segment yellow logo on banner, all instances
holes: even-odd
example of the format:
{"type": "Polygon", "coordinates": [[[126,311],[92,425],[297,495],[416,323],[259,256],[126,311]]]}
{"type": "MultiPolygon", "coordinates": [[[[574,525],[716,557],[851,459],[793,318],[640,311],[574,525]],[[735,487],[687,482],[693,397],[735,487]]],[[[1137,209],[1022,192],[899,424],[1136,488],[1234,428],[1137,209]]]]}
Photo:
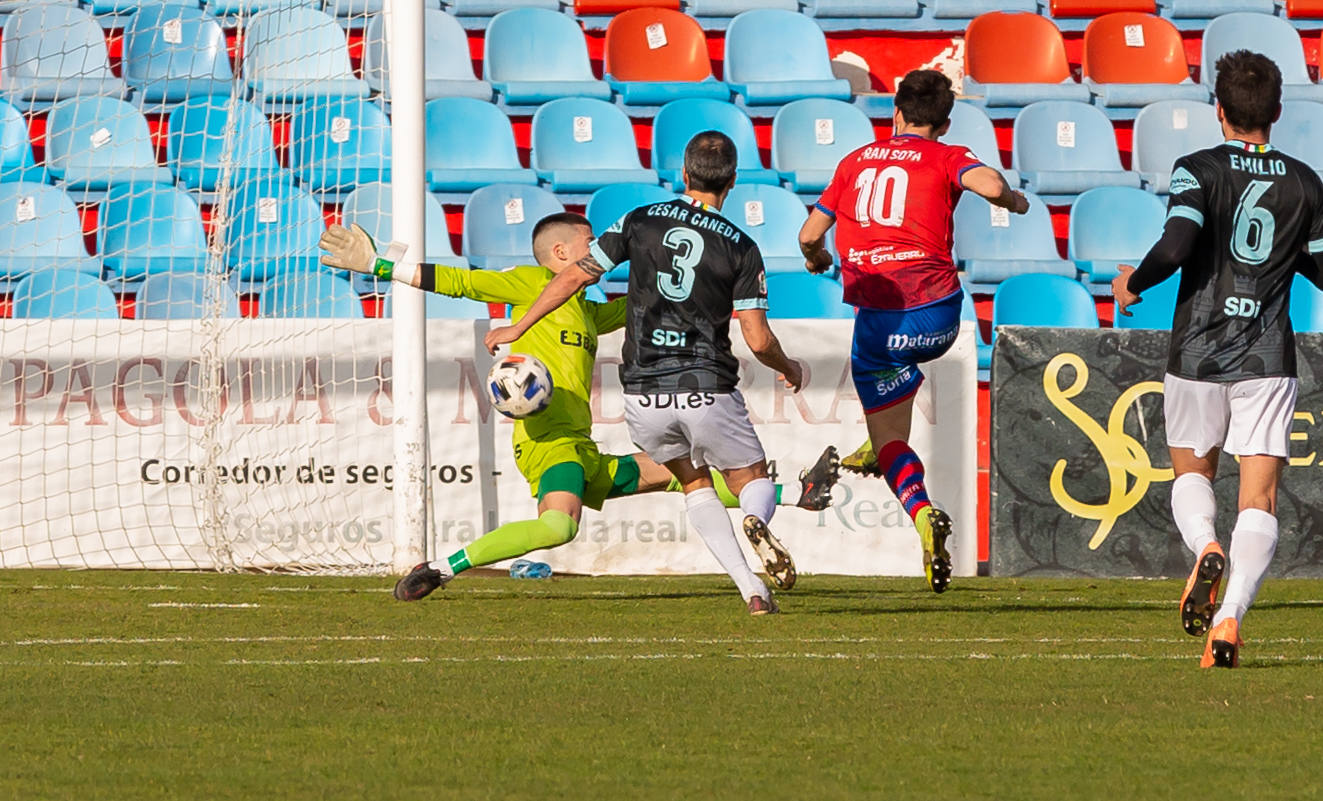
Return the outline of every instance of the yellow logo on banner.
{"type": "Polygon", "coordinates": [[[1169,468],[1159,469],[1152,466],[1145,448],[1139,441],[1124,432],[1124,419],[1129,407],[1146,394],[1163,392],[1161,381],[1147,381],[1136,384],[1120,394],[1110,412],[1105,429],[1071,401],[1085,389],[1090,372],[1083,359],[1074,353],[1060,353],[1049,362],[1043,376],[1044,392],[1049,401],[1086,435],[1102,457],[1107,470],[1110,486],[1107,502],[1099,504],[1083,503],[1070,496],[1063,483],[1067,459],[1058,460],[1052,470],[1049,486],[1053,498],[1063,510],[1082,518],[1100,521],[1089,542],[1089,549],[1097,549],[1105,540],[1118,519],[1136,505],[1144,496],[1152,483],[1173,480],[1173,471],[1169,468]],[[1058,379],[1060,371],[1065,366],[1073,367],[1076,376],[1070,386],[1062,388],[1058,379]]]}

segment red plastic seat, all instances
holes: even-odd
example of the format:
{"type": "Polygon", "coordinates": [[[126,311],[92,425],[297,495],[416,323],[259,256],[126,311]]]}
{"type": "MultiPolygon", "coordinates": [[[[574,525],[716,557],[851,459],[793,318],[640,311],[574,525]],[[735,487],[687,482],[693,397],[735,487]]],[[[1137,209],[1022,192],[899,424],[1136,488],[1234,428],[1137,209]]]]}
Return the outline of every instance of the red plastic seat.
{"type": "Polygon", "coordinates": [[[1303,18],[1314,19],[1323,18],[1323,0],[1286,0],[1285,9],[1287,18],[1303,18]]]}
{"type": "Polygon", "coordinates": [[[1082,64],[1083,75],[1099,83],[1179,83],[1190,76],[1181,34],[1169,21],[1147,13],[1121,12],[1102,16],[1090,23],[1084,34],[1082,64]],[[1136,39],[1134,26],[1138,26],[1142,38],[1136,39]],[[1127,43],[1127,29],[1132,39],[1127,43]]]}
{"type": "Polygon", "coordinates": [[[1152,0],[1051,0],[1050,8],[1052,17],[1094,17],[1117,12],[1141,12],[1156,13],[1156,3],[1152,0]]]}
{"type": "Polygon", "coordinates": [[[693,18],[676,10],[661,8],[635,8],[619,14],[612,19],[606,31],[604,50],[604,73],[619,81],[700,81],[713,76],[704,31],[693,18]],[[661,24],[666,43],[666,47],[650,48],[648,27],[661,24]]]}
{"type": "Polygon", "coordinates": [[[680,0],[575,0],[574,4],[575,14],[579,16],[595,16],[612,15],[640,8],[659,8],[680,10],[680,0]]]}
{"type": "Polygon", "coordinates": [[[973,19],[966,29],[965,44],[966,74],[982,83],[1038,83],[1055,84],[1069,79],[1071,75],[1061,34],[1051,21],[1035,13],[1013,12],[989,12],[973,19]]]}

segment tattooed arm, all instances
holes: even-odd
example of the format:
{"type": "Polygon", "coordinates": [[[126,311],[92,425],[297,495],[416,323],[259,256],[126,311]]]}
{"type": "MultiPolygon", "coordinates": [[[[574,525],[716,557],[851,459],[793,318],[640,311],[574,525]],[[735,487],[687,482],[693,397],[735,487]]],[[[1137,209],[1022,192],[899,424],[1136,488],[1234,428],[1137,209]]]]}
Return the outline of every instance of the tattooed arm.
{"type": "Polygon", "coordinates": [[[575,267],[563,269],[547,284],[522,317],[511,326],[494,328],[483,338],[488,351],[494,354],[499,346],[514,342],[543,317],[558,308],[580,291],[599,280],[605,270],[593,254],[589,253],[577,262],[575,267]]]}

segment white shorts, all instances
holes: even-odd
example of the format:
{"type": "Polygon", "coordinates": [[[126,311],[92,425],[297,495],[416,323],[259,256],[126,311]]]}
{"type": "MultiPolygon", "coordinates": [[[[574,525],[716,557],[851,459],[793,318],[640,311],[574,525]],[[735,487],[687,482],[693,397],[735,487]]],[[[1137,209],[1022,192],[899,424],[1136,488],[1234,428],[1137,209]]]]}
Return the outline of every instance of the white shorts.
{"type": "Polygon", "coordinates": [[[1297,395],[1297,379],[1284,377],[1257,378],[1225,383],[1186,379],[1168,374],[1164,380],[1164,413],[1168,447],[1192,449],[1200,459],[1214,448],[1221,448],[1227,453],[1239,456],[1265,455],[1285,458],[1288,454],[1289,435],[1293,420],[1297,395]]]}
{"type": "Polygon", "coordinates": [[[745,467],[764,460],[765,453],[749,418],[742,395],[737,390],[729,394],[706,392],[691,392],[672,394],[628,394],[624,395],[626,423],[633,442],[651,458],[661,464],[687,456],[695,467],[707,466],[723,470],[745,467]]]}

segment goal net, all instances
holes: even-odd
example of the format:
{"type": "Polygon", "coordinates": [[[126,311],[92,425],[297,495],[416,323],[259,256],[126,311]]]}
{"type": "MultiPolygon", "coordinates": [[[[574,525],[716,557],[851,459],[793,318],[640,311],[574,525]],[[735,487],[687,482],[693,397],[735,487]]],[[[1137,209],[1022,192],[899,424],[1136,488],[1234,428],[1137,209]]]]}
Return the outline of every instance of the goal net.
{"type": "MultiPolygon", "coordinates": [[[[3,165],[0,177],[0,278],[3,288],[0,456],[0,566],[362,571],[396,570],[425,551],[426,443],[421,415],[397,409],[397,374],[422,384],[423,336],[402,365],[393,350],[396,319],[405,310],[421,332],[421,304],[318,264],[317,240],[328,221],[356,220],[380,239],[392,239],[391,128],[379,89],[363,79],[363,52],[384,53],[386,32],[375,3],[312,3],[236,1],[208,3],[208,10],[182,5],[143,5],[136,13],[98,17],[74,4],[16,4],[5,25],[0,63],[3,165]],[[395,466],[394,436],[401,428],[414,439],[404,481],[395,466]],[[402,487],[414,509],[397,525],[402,487]]],[[[436,405],[455,404],[463,365],[441,363],[436,405]]],[[[470,342],[474,323],[455,323],[470,342]]]]}

